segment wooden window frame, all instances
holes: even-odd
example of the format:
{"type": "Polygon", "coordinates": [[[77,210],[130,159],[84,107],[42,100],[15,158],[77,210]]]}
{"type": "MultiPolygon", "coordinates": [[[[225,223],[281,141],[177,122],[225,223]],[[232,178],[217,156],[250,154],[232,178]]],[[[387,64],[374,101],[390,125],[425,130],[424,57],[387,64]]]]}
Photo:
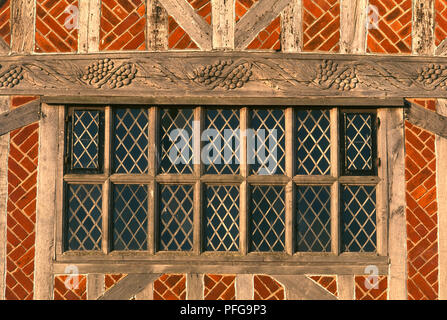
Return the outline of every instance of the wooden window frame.
{"type": "MultiPolygon", "coordinates": [[[[377,265],[381,274],[386,274],[388,267],[388,214],[387,149],[385,117],[386,108],[375,109],[382,123],[377,129],[377,155],[381,162],[375,177],[361,176],[338,176],[340,160],[339,139],[340,130],[339,114],[341,110],[372,110],[325,105],[320,108],[330,110],[331,156],[331,167],[329,176],[295,176],[296,167],[293,161],[295,156],[295,143],[293,138],[296,134],[294,108],[317,108],[313,106],[285,106],[285,175],[259,176],[249,176],[249,168],[247,162],[247,138],[241,134],[240,146],[241,150],[241,166],[239,175],[201,175],[204,171],[204,164],[194,164],[194,173],[188,175],[156,174],[155,159],[158,149],[158,133],[159,110],[162,106],[149,106],[149,167],[147,175],[137,174],[111,174],[111,140],[113,117],[112,109],[121,105],[105,105],[104,168],[104,174],[63,174],[63,156],[59,152],[56,209],[57,222],[55,228],[56,240],[54,257],[57,265],[61,268],[70,264],[82,265],[85,270],[116,272],[130,272],[136,270],[160,270],[206,272],[217,270],[239,273],[251,270],[255,272],[300,273],[312,273],[321,269],[320,273],[351,274],[356,270],[363,274],[366,265],[377,265]],[[72,251],[64,251],[63,242],[63,183],[103,183],[103,217],[102,252],[72,251]],[[148,200],[148,251],[111,251],[109,239],[111,196],[112,183],[140,183],[147,184],[149,193],[148,200]],[[159,184],[178,184],[178,183],[194,185],[194,221],[193,240],[194,246],[192,252],[157,252],[157,205],[156,196],[159,184]],[[240,237],[239,252],[203,252],[203,190],[206,184],[231,185],[240,185],[240,237]],[[335,193],[340,195],[340,188],[342,184],[376,185],[376,252],[370,253],[341,252],[340,197],[332,197],[335,193]],[[331,189],[331,252],[327,253],[315,252],[295,252],[294,222],[295,212],[295,190],[297,185],[329,185],[331,189]],[[285,187],[285,252],[249,252],[248,234],[249,230],[248,214],[250,185],[281,185],[285,187]]],[[[240,128],[241,132],[248,128],[250,106],[240,106],[240,128]]],[[[203,106],[190,106],[194,111],[194,121],[200,121],[202,133],[205,115],[203,106]]],[[[59,106],[59,128],[64,128],[68,106],[59,106]]],[[[60,150],[64,150],[65,138],[65,130],[60,130],[58,137],[60,150]]],[[[203,143],[196,133],[193,144],[201,147],[193,150],[202,150],[203,143]]],[[[140,104],[133,107],[144,107],[148,105],[140,104]]]]}

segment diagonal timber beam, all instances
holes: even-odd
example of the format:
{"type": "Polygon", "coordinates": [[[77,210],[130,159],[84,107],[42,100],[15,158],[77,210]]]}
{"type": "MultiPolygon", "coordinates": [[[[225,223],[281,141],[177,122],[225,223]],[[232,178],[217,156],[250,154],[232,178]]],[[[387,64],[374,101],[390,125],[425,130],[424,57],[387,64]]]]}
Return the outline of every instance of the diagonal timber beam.
{"type": "Polygon", "coordinates": [[[438,113],[424,108],[408,101],[406,101],[405,115],[405,119],[410,122],[410,123],[435,134],[442,137],[447,138],[447,117],[443,116],[438,113]]]}
{"type": "Polygon", "coordinates": [[[290,300],[337,300],[337,298],[333,295],[310,279],[306,276],[302,275],[275,275],[274,278],[285,286],[287,299],[290,300]]]}
{"type": "Polygon", "coordinates": [[[129,274],[98,298],[98,300],[128,300],[138,294],[142,291],[152,282],[162,275],[160,274],[129,274]]]}
{"type": "Polygon", "coordinates": [[[286,7],[292,0],[279,0],[275,1],[267,0],[260,0],[240,19],[236,25],[235,36],[235,49],[245,49],[261,31],[267,27],[286,7]]]}
{"type": "Polygon", "coordinates": [[[190,4],[185,0],[159,0],[160,3],[166,10],[176,21],[188,34],[195,43],[203,50],[212,50],[212,35],[213,31],[211,26],[206,23],[194,10],[190,4]]]}
{"type": "Polygon", "coordinates": [[[1,136],[15,129],[22,127],[40,120],[41,116],[40,105],[40,100],[34,100],[18,108],[0,114],[0,136],[1,136]]]}

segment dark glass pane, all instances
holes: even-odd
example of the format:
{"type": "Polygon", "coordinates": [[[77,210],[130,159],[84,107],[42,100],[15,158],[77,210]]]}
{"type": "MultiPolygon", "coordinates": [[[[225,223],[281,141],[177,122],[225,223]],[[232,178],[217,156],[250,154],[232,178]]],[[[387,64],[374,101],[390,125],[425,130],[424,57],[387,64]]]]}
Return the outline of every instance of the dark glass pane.
{"type": "Polygon", "coordinates": [[[284,109],[256,109],[251,111],[251,127],[254,131],[252,136],[249,131],[247,135],[248,143],[248,160],[251,165],[251,173],[268,175],[273,174],[285,174],[285,135],[284,131],[285,125],[284,109]]]}
{"type": "Polygon", "coordinates": [[[205,232],[206,236],[206,251],[238,251],[239,245],[239,187],[235,186],[208,186],[206,191],[207,203],[205,215],[206,215],[206,228],[205,232]]]}
{"type": "Polygon", "coordinates": [[[210,135],[204,143],[205,144],[204,151],[208,156],[207,161],[209,163],[205,163],[205,174],[239,174],[240,152],[240,133],[239,129],[240,121],[238,109],[207,109],[206,118],[206,123],[205,128],[210,135]]]}
{"type": "Polygon", "coordinates": [[[188,109],[171,108],[169,109],[161,109],[160,138],[160,173],[188,174],[193,172],[193,142],[192,138],[193,128],[193,109],[188,109]]]}
{"type": "Polygon", "coordinates": [[[344,155],[344,166],[345,174],[374,174],[374,160],[375,154],[373,136],[375,132],[375,115],[371,113],[344,113],[344,155]]]}
{"type": "Polygon", "coordinates": [[[114,156],[114,172],[119,173],[147,173],[148,167],[148,109],[116,109],[114,116],[114,136],[113,140],[114,144],[114,148],[113,152],[114,156]]]}
{"type": "Polygon", "coordinates": [[[331,199],[329,186],[298,186],[297,190],[298,195],[297,204],[298,213],[297,222],[297,251],[304,252],[331,252],[331,235],[330,212],[330,207],[331,199]]]}
{"type": "Polygon", "coordinates": [[[251,194],[250,218],[251,236],[251,251],[266,252],[284,251],[285,245],[285,213],[284,190],[284,186],[253,186],[251,194]]]}
{"type": "Polygon", "coordinates": [[[71,167],[73,169],[99,169],[99,160],[100,118],[101,112],[97,110],[76,110],[73,112],[72,137],[72,144],[71,167]]]}
{"type": "Polygon", "coordinates": [[[327,110],[299,110],[297,113],[297,126],[298,130],[297,137],[298,148],[297,157],[297,175],[328,175],[330,172],[330,112],[327,110]]]}
{"type": "Polygon", "coordinates": [[[148,205],[147,200],[147,186],[143,185],[114,185],[114,189],[113,224],[113,250],[147,250],[147,223],[148,225],[147,209],[148,205]]]}
{"type": "Polygon", "coordinates": [[[160,185],[160,251],[191,251],[193,248],[193,186],[189,185],[160,185]]]}
{"type": "Polygon", "coordinates": [[[376,249],[376,192],[374,186],[344,185],[342,192],[342,250],[346,252],[374,252],[376,249]]]}
{"type": "Polygon", "coordinates": [[[67,250],[101,250],[102,228],[102,219],[101,215],[102,207],[102,189],[100,185],[73,185],[67,185],[67,192],[68,200],[66,222],[67,231],[66,246],[67,250]]]}

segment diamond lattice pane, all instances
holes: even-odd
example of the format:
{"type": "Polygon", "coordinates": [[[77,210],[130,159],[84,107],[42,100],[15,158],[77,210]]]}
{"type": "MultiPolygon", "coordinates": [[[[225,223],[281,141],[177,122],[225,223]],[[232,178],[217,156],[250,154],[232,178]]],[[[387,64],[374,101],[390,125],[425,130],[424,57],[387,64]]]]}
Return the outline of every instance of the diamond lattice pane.
{"type": "Polygon", "coordinates": [[[344,252],[374,252],[376,249],[376,192],[374,186],[344,185],[342,192],[342,248],[344,252]]]}
{"type": "Polygon", "coordinates": [[[328,110],[301,110],[297,112],[297,125],[298,131],[297,135],[298,141],[297,164],[297,175],[327,175],[330,171],[330,114],[328,110]]]}
{"type": "Polygon", "coordinates": [[[206,127],[208,134],[204,143],[206,144],[203,151],[208,155],[206,159],[205,169],[205,173],[210,174],[239,174],[240,152],[240,129],[239,131],[240,118],[238,109],[208,109],[206,113],[206,127]]]}
{"type": "Polygon", "coordinates": [[[114,116],[114,172],[119,173],[147,173],[148,167],[148,109],[129,109],[116,109],[114,116]]]}
{"type": "Polygon", "coordinates": [[[67,233],[66,244],[67,250],[101,250],[102,228],[101,206],[102,204],[102,190],[101,185],[67,185],[68,200],[66,222],[67,233]]]}
{"type": "Polygon", "coordinates": [[[147,250],[147,230],[148,218],[147,214],[148,198],[147,185],[114,185],[114,189],[113,198],[114,202],[113,211],[113,250],[147,250]]]}
{"type": "Polygon", "coordinates": [[[254,130],[253,135],[248,131],[248,160],[251,165],[251,174],[263,174],[267,175],[274,174],[285,174],[285,117],[283,109],[256,109],[251,111],[251,128],[254,130]]]}
{"type": "Polygon", "coordinates": [[[251,227],[251,251],[265,252],[284,251],[285,245],[285,214],[284,187],[280,186],[253,186],[251,194],[251,213],[250,217],[251,227]]]}
{"type": "Polygon", "coordinates": [[[190,251],[193,247],[193,185],[162,185],[160,188],[160,251],[190,251]]]}
{"type": "Polygon", "coordinates": [[[160,168],[160,173],[188,174],[193,172],[193,164],[192,160],[193,154],[193,142],[192,138],[193,126],[193,109],[177,109],[171,108],[169,109],[161,109],[160,148],[161,159],[160,168]]]}
{"type": "Polygon", "coordinates": [[[345,134],[343,138],[345,150],[344,165],[346,171],[351,172],[367,172],[373,170],[373,160],[374,155],[373,146],[373,133],[374,115],[371,113],[344,113],[344,126],[345,134]]]}
{"type": "Polygon", "coordinates": [[[207,198],[206,213],[206,251],[238,251],[239,247],[239,187],[235,186],[207,186],[206,194],[207,198]]]}
{"type": "Polygon", "coordinates": [[[330,213],[330,186],[298,186],[297,190],[298,196],[297,203],[298,215],[296,220],[297,222],[297,250],[300,252],[331,252],[331,236],[330,213]]]}
{"type": "Polygon", "coordinates": [[[72,169],[99,169],[99,143],[100,123],[101,111],[95,110],[75,110],[73,114],[72,141],[72,169]]]}

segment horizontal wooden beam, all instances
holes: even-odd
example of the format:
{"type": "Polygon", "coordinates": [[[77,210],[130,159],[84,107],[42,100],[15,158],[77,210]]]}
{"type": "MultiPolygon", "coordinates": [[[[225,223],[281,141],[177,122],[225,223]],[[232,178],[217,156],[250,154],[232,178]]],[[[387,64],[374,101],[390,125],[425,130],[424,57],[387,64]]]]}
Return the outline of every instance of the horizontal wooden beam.
{"type": "Polygon", "coordinates": [[[405,119],[410,122],[410,123],[435,134],[442,137],[447,138],[447,117],[441,115],[435,112],[429,110],[410,102],[407,101],[405,111],[405,119]]]}
{"type": "Polygon", "coordinates": [[[347,55],[251,52],[168,52],[112,53],[106,52],[97,54],[79,55],[70,54],[62,55],[14,56],[2,57],[0,75],[8,75],[0,85],[0,95],[38,95],[46,97],[71,97],[81,100],[91,96],[100,99],[115,97],[127,97],[130,104],[139,99],[172,99],[176,98],[189,99],[208,99],[212,100],[239,99],[299,99],[306,97],[325,99],[340,98],[388,99],[411,98],[447,98],[447,57],[387,56],[347,55]]]}
{"type": "Polygon", "coordinates": [[[146,288],[147,285],[157,279],[161,274],[129,274],[121,280],[110,289],[98,298],[98,300],[130,300],[134,296],[139,293],[146,288]]]}
{"type": "Polygon", "coordinates": [[[41,116],[41,112],[40,107],[41,107],[40,100],[34,100],[20,107],[4,113],[0,114],[0,136],[5,134],[15,129],[20,128],[27,125],[40,120],[41,116]]]}

